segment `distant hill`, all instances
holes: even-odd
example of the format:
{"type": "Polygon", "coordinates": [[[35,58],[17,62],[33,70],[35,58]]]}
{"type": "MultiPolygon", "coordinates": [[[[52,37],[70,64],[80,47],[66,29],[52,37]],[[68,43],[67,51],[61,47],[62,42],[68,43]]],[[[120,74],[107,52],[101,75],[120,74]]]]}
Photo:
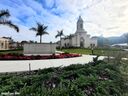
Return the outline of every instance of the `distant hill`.
{"type": "Polygon", "coordinates": [[[99,36],[101,37],[98,37],[98,44],[99,46],[108,45],[116,44],[123,43],[127,43],[127,41],[124,35],[120,36],[110,37],[107,38],[99,36]]]}
{"type": "Polygon", "coordinates": [[[109,42],[110,45],[115,44],[122,43],[126,43],[126,38],[124,36],[120,36],[118,37],[110,37],[106,38],[110,41],[109,42]]]}

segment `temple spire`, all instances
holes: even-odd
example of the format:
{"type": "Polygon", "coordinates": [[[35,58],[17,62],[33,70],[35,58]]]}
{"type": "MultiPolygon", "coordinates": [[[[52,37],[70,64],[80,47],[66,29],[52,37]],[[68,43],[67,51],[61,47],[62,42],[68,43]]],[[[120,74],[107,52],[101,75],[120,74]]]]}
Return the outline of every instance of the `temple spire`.
{"type": "Polygon", "coordinates": [[[79,16],[79,18],[77,22],[77,30],[83,30],[83,20],[81,16],[79,16]]]}
{"type": "Polygon", "coordinates": [[[81,16],[80,15],[78,21],[81,22],[82,21],[83,23],[83,20],[81,16]]]}

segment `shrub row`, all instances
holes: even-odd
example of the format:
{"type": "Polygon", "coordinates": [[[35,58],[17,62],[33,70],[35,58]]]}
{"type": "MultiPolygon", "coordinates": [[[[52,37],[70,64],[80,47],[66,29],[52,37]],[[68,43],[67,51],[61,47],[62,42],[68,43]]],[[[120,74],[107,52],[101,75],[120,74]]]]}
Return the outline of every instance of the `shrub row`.
{"type": "Polygon", "coordinates": [[[22,54],[12,54],[8,53],[10,54],[1,54],[0,56],[0,60],[34,60],[47,59],[54,59],[67,58],[78,57],[82,56],[78,54],[69,54],[65,53],[59,54],[45,55],[47,56],[43,55],[45,56],[41,55],[39,55],[33,56],[35,55],[27,56],[26,56],[22,54]]]}

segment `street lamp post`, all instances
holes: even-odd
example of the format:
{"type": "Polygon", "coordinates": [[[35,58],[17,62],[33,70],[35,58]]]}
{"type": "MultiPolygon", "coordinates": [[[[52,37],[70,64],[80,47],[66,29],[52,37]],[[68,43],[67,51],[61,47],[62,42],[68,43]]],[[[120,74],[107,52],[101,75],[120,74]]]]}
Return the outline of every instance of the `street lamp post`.
{"type": "Polygon", "coordinates": [[[94,54],[94,46],[95,45],[91,44],[91,52],[93,56],[94,54]]]}

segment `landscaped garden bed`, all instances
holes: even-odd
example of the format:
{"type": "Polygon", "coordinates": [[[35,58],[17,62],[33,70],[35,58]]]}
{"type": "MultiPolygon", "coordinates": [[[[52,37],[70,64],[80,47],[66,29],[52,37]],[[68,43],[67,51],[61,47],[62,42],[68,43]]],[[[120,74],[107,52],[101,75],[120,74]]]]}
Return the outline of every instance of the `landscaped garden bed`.
{"type": "Polygon", "coordinates": [[[80,54],[76,54],[64,53],[58,54],[44,55],[32,55],[28,56],[21,54],[11,53],[7,53],[9,54],[0,54],[0,60],[36,60],[49,59],[58,59],[67,58],[80,57],[81,55],[80,54]]]}
{"type": "Polygon", "coordinates": [[[124,81],[123,80],[122,75],[119,70],[119,66],[121,65],[111,64],[107,63],[103,61],[97,61],[82,65],[80,64],[75,65],[71,65],[67,67],[60,67],[35,70],[35,71],[22,72],[18,73],[10,73],[0,74],[0,94],[3,93],[9,92],[12,93],[17,92],[21,95],[18,96],[125,96],[123,95],[127,90],[127,86],[126,86],[124,81]]]}

